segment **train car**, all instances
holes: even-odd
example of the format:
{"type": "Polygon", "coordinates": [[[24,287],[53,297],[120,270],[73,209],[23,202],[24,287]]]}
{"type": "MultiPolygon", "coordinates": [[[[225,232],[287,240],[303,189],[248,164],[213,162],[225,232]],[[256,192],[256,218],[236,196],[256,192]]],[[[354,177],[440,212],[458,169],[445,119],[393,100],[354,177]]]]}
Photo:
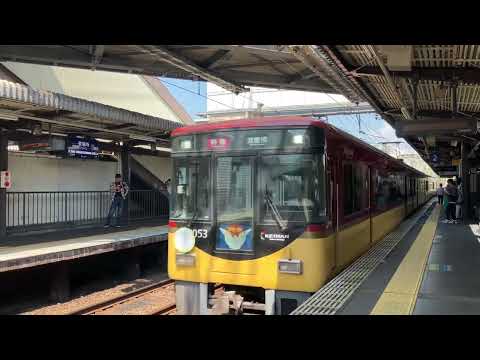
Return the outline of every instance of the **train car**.
{"type": "Polygon", "coordinates": [[[175,129],[171,134],[173,167],[168,246],[168,270],[170,278],[176,280],[177,309],[182,313],[205,313],[210,285],[218,283],[264,302],[268,314],[287,314],[399,224],[407,216],[431,197],[427,184],[429,180],[425,175],[337,128],[317,119],[302,117],[264,117],[259,118],[200,124],[175,129]]]}

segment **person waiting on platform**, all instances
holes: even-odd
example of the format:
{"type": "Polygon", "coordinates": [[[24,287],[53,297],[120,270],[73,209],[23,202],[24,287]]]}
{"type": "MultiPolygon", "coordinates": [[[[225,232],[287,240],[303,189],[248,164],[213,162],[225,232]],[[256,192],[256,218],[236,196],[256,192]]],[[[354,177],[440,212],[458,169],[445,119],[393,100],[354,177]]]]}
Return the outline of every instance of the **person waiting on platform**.
{"type": "Polygon", "coordinates": [[[447,204],[446,211],[446,215],[447,219],[444,221],[447,223],[457,223],[455,214],[457,197],[458,197],[458,191],[453,180],[448,178],[447,185],[444,190],[445,195],[446,193],[448,203],[447,204]]]}
{"type": "Polygon", "coordinates": [[[122,214],[123,206],[129,190],[129,188],[126,182],[122,181],[122,178],[120,174],[116,174],[114,183],[111,184],[111,204],[106,223],[103,227],[107,228],[112,225],[118,228],[119,227],[118,221],[122,214]],[[113,225],[112,222],[112,216],[113,218],[113,225]]]}
{"type": "Polygon", "coordinates": [[[439,186],[436,191],[437,196],[438,200],[438,203],[441,207],[443,203],[444,189],[441,183],[440,182],[439,186]]]}
{"type": "Polygon", "coordinates": [[[167,179],[166,183],[165,181],[166,190],[170,196],[171,192],[171,179],[169,179],[171,178],[167,179]]]}
{"type": "Polygon", "coordinates": [[[463,197],[463,192],[462,179],[460,178],[458,178],[457,183],[458,184],[457,187],[458,196],[456,202],[456,219],[457,221],[463,217],[462,211],[463,197]]]}

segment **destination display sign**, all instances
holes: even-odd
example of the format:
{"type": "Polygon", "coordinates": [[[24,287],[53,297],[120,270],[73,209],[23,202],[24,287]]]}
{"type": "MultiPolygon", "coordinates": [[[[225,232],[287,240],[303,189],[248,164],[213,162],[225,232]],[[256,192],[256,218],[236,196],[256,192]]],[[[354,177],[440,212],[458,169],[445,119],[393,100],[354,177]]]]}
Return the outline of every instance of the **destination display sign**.
{"type": "Polygon", "coordinates": [[[98,142],[94,139],[87,137],[82,136],[70,135],[67,139],[67,157],[86,159],[98,159],[99,155],[99,149],[98,142]]]}
{"type": "Polygon", "coordinates": [[[172,148],[173,152],[212,151],[264,150],[287,149],[321,148],[324,146],[324,136],[323,129],[319,128],[294,128],[292,129],[257,129],[222,131],[214,132],[206,134],[202,133],[185,136],[180,136],[172,139],[172,148]]]}

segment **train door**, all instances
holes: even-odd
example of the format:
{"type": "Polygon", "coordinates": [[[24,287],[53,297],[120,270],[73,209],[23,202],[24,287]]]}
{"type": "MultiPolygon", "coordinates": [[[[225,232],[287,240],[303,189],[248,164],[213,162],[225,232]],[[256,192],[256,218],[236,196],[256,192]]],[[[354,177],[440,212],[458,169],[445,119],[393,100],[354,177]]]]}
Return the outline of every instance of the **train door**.
{"type": "Polygon", "coordinates": [[[327,161],[327,185],[328,183],[327,192],[327,199],[329,206],[328,210],[329,212],[329,216],[331,220],[331,225],[333,230],[336,231],[338,226],[337,221],[338,216],[337,211],[337,186],[335,180],[335,171],[336,173],[335,165],[335,161],[333,158],[329,157],[327,161]]]}
{"type": "Polygon", "coordinates": [[[418,199],[420,192],[420,179],[417,179],[416,177],[415,181],[416,193],[416,197],[415,197],[417,200],[415,204],[415,209],[418,208],[419,198],[418,199]]]}
{"type": "Polygon", "coordinates": [[[368,175],[367,177],[369,181],[368,192],[368,208],[369,212],[370,232],[370,243],[372,243],[373,239],[373,217],[374,207],[375,203],[374,200],[376,181],[376,171],[370,166],[368,166],[368,170],[367,171],[368,175]]]}
{"type": "Polygon", "coordinates": [[[406,216],[408,216],[412,207],[412,178],[409,176],[407,176],[406,179],[406,216]]]}
{"type": "Polygon", "coordinates": [[[337,236],[339,228],[339,200],[338,193],[337,172],[338,171],[336,158],[331,157],[327,157],[327,182],[328,186],[327,199],[329,206],[329,216],[331,220],[331,225],[333,230],[336,235],[334,241],[335,245],[335,249],[334,262],[333,267],[335,268],[337,264],[336,258],[337,254],[336,244],[337,244],[336,236],[337,236]]]}

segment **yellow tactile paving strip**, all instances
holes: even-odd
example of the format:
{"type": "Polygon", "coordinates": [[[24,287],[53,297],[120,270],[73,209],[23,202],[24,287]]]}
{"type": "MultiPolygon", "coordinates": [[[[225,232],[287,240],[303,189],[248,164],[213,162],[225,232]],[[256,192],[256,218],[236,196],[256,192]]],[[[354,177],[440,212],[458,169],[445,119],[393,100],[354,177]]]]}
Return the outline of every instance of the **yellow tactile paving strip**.
{"type": "Polygon", "coordinates": [[[410,315],[413,311],[418,292],[420,286],[430,250],[436,230],[440,211],[440,207],[436,206],[432,212],[406,255],[402,261],[370,314],[373,315],[410,315]]]}

